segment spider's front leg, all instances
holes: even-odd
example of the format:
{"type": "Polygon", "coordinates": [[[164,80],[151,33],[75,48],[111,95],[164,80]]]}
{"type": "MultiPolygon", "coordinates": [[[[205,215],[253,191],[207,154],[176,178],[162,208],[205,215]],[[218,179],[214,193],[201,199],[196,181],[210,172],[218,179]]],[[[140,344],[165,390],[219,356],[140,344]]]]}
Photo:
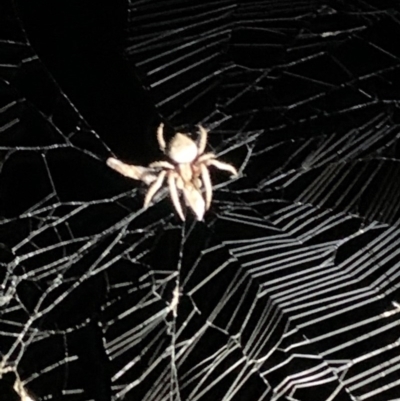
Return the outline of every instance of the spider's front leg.
{"type": "Polygon", "coordinates": [[[237,176],[238,174],[236,168],[231,165],[230,164],[219,161],[213,158],[211,158],[204,163],[207,165],[211,165],[221,170],[227,171],[231,173],[232,176],[237,176]]]}
{"type": "Polygon", "coordinates": [[[151,163],[149,166],[149,168],[162,168],[172,170],[175,168],[172,164],[166,161],[158,161],[151,163]]]}
{"type": "Polygon", "coordinates": [[[154,182],[157,178],[157,176],[151,168],[141,166],[131,165],[124,163],[117,159],[112,157],[109,157],[106,162],[108,166],[122,175],[129,178],[142,181],[149,185],[154,182]]]}
{"type": "Polygon", "coordinates": [[[207,166],[204,164],[200,164],[200,169],[202,181],[204,185],[205,193],[205,208],[207,211],[210,207],[212,199],[212,184],[210,175],[207,166]]]}
{"type": "MultiPolygon", "coordinates": [[[[170,171],[168,175],[168,182],[170,193],[171,199],[176,210],[182,221],[185,221],[185,217],[182,208],[179,197],[179,194],[177,185],[177,181],[179,177],[174,171],[170,171]]],[[[181,185],[178,186],[181,187],[181,185]]]]}
{"type": "Polygon", "coordinates": [[[158,176],[154,183],[150,186],[145,198],[144,204],[144,208],[148,207],[152,199],[156,193],[161,187],[165,177],[167,173],[167,171],[163,170],[158,176]]]}

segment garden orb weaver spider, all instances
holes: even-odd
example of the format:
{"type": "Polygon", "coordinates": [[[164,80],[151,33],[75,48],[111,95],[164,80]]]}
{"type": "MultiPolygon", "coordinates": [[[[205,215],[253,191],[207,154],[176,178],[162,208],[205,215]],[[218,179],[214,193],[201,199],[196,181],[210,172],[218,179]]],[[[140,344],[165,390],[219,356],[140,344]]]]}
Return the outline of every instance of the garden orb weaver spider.
{"type": "Polygon", "coordinates": [[[161,188],[167,179],[171,200],[176,210],[181,219],[185,221],[185,217],[180,200],[180,191],[187,205],[192,209],[198,220],[202,220],[204,214],[210,207],[212,199],[212,184],[208,168],[213,166],[221,170],[228,171],[235,177],[238,173],[232,165],[219,161],[213,153],[204,153],[207,143],[207,131],[199,124],[200,139],[197,143],[184,133],[176,133],[169,143],[165,141],[163,129],[164,125],[161,123],[157,131],[157,138],[160,148],[171,161],[157,161],[150,164],[148,168],[126,164],[114,158],[108,158],[107,163],[111,168],[128,177],[144,181],[149,187],[144,202],[145,209],[149,206],[154,196],[161,188]],[[201,187],[204,187],[204,198],[202,192],[201,187]]]}

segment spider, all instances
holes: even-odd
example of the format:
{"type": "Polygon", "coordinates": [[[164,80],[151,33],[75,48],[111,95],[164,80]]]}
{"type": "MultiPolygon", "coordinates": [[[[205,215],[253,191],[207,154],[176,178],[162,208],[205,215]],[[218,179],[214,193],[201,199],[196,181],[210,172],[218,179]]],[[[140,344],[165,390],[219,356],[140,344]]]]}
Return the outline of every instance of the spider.
{"type": "Polygon", "coordinates": [[[164,125],[161,123],[157,131],[157,138],[160,148],[171,161],[157,161],[150,164],[148,168],[126,164],[114,158],[108,158],[107,163],[111,168],[128,177],[141,180],[150,185],[144,201],[144,208],[148,207],[154,196],[162,186],[165,179],[167,179],[171,200],[180,217],[184,222],[185,218],[179,196],[182,191],[185,202],[194,212],[198,220],[202,220],[205,212],[210,208],[212,197],[212,184],[208,168],[212,166],[229,172],[235,177],[238,173],[232,165],[219,161],[213,153],[204,153],[207,142],[207,131],[199,124],[200,137],[197,143],[185,134],[181,133],[176,133],[167,146],[165,141],[163,130],[164,125]],[[204,185],[204,198],[201,190],[204,185]]]}

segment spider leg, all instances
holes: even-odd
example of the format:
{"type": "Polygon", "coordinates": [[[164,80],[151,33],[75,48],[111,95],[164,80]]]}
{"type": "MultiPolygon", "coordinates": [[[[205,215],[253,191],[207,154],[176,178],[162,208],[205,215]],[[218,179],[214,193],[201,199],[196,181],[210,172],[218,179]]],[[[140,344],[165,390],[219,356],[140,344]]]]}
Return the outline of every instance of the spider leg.
{"type": "Polygon", "coordinates": [[[229,173],[230,171],[233,176],[237,176],[238,174],[237,170],[231,165],[227,163],[221,162],[217,160],[213,159],[211,159],[206,162],[207,165],[212,165],[221,170],[228,171],[229,173]]]}
{"type": "Polygon", "coordinates": [[[151,169],[145,167],[126,164],[117,159],[109,157],[106,162],[108,166],[122,175],[135,180],[140,180],[144,182],[149,185],[156,180],[157,176],[151,173],[151,169]]]}
{"type": "Polygon", "coordinates": [[[144,203],[144,208],[147,208],[155,194],[161,187],[167,172],[166,171],[162,171],[158,176],[154,183],[150,186],[145,198],[144,203]]]}
{"type": "Polygon", "coordinates": [[[157,138],[160,148],[164,153],[166,149],[166,143],[164,138],[163,129],[164,125],[165,124],[161,123],[158,128],[157,131],[157,138]]]}
{"type": "Polygon", "coordinates": [[[168,181],[171,199],[176,210],[182,221],[185,221],[185,217],[183,213],[182,207],[179,199],[179,195],[177,187],[175,178],[175,174],[171,171],[168,176],[168,181]]]}
{"type": "Polygon", "coordinates": [[[198,126],[200,133],[200,138],[198,148],[198,154],[201,155],[204,151],[206,147],[208,134],[207,130],[201,125],[198,125],[198,126]]]}
{"type": "Polygon", "coordinates": [[[171,163],[164,161],[157,161],[152,163],[148,166],[151,168],[159,168],[174,169],[174,167],[171,163]]]}
{"type": "Polygon", "coordinates": [[[209,153],[205,153],[201,155],[197,158],[196,163],[199,163],[210,160],[215,158],[215,154],[210,152],[209,153]]]}
{"type": "Polygon", "coordinates": [[[205,208],[207,211],[210,207],[212,198],[212,185],[210,175],[207,167],[203,164],[201,164],[200,167],[202,182],[204,183],[205,193],[205,208]]]}

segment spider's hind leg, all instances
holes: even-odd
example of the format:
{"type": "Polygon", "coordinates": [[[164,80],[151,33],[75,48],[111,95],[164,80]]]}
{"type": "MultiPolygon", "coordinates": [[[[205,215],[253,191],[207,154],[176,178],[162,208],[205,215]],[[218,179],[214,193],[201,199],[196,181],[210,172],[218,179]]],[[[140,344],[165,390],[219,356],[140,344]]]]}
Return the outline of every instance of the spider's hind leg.
{"type": "Polygon", "coordinates": [[[203,154],[206,147],[208,134],[207,130],[201,125],[198,125],[198,126],[200,133],[200,137],[198,147],[198,153],[199,155],[203,154]]]}
{"type": "Polygon", "coordinates": [[[162,123],[161,122],[157,130],[157,138],[160,148],[164,153],[166,149],[166,144],[164,136],[163,127],[164,129],[164,124],[162,123]]]}

